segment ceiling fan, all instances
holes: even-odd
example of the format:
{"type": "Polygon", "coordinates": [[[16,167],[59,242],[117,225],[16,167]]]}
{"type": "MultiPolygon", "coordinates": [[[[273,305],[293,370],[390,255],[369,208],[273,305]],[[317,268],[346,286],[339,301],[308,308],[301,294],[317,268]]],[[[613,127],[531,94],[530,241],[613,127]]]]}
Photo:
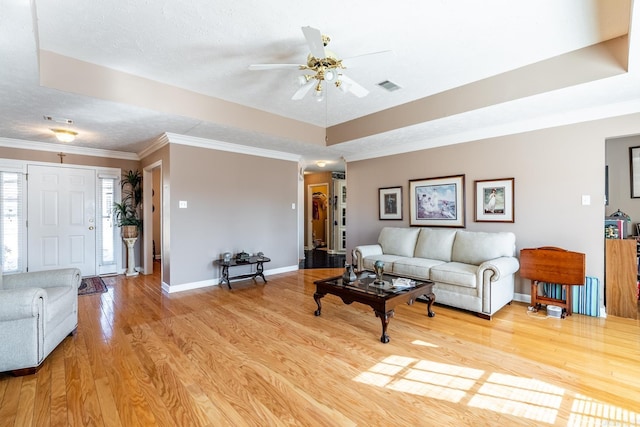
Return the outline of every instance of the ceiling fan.
{"type": "Polygon", "coordinates": [[[336,54],[325,48],[331,39],[327,36],[321,34],[320,30],[307,26],[301,28],[310,50],[306,64],[302,65],[296,64],[254,64],[249,66],[249,70],[296,69],[306,72],[298,77],[300,88],[292,95],[292,100],[300,100],[309,92],[311,88],[315,87],[314,95],[318,101],[322,101],[324,97],[324,82],[331,83],[344,92],[349,92],[358,97],[365,97],[369,91],[349,77],[345,75],[343,71],[346,67],[344,63],[352,63],[357,58],[390,52],[386,51],[374,52],[346,59],[338,59],[336,54]]]}

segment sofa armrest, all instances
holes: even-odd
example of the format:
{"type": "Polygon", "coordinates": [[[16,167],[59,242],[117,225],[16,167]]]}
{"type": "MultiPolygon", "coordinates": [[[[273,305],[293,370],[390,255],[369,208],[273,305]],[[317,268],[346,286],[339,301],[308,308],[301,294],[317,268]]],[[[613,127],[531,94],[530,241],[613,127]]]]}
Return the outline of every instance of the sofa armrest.
{"type": "Polygon", "coordinates": [[[513,274],[517,272],[519,268],[519,263],[516,257],[502,257],[490,260],[489,260],[482,263],[478,268],[478,277],[483,277],[485,272],[490,273],[490,280],[493,282],[500,280],[501,277],[505,277],[513,274]]]}
{"type": "Polygon", "coordinates": [[[79,269],[75,268],[65,268],[63,269],[42,271],[13,274],[8,274],[3,276],[3,285],[4,289],[44,288],[53,287],[63,287],[68,286],[76,289],[80,286],[81,280],[81,273],[79,269]]]}
{"type": "Polygon", "coordinates": [[[27,288],[23,289],[16,289],[0,290],[0,321],[8,321],[38,316],[41,311],[47,296],[45,291],[41,288],[27,288]]]}
{"type": "Polygon", "coordinates": [[[382,255],[383,253],[382,246],[378,244],[374,244],[370,245],[364,245],[358,246],[352,250],[352,262],[355,266],[357,271],[363,271],[363,261],[364,257],[372,255],[382,255]]]}

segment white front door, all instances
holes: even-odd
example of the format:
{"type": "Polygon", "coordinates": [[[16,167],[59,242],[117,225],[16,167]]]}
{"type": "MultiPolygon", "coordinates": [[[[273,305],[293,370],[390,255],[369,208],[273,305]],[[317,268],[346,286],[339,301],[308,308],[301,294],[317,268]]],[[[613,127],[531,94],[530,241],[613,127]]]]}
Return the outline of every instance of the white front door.
{"type": "Polygon", "coordinates": [[[28,165],[28,271],[37,271],[67,267],[80,268],[82,276],[94,276],[96,272],[96,225],[95,221],[96,197],[95,170],[59,166],[28,165]]]}

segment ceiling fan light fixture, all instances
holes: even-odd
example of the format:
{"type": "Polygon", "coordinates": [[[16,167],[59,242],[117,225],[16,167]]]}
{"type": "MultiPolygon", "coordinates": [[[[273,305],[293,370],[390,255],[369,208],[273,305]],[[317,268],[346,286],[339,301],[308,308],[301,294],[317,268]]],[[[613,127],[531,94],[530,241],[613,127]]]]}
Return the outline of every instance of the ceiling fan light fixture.
{"type": "Polygon", "coordinates": [[[324,74],[324,79],[327,81],[331,81],[335,79],[336,75],[335,71],[332,69],[328,69],[324,74]]]}
{"type": "Polygon", "coordinates": [[[78,134],[78,133],[67,129],[53,128],[51,130],[59,141],[61,142],[68,143],[72,142],[78,134]]]}

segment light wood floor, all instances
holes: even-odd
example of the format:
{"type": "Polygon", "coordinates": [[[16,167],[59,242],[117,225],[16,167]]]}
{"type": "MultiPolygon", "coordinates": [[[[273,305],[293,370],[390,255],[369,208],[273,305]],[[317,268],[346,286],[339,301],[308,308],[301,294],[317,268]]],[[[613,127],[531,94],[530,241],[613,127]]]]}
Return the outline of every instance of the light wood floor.
{"type": "Polygon", "coordinates": [[[0,426],[154,426],[272,426],[285,425],[340,426],[362,425],[373,426],[542,426],[640,426],[640,326],[638,321],[611,317],[606,319],[575,315],[563,320],[528,313],[526,305],[517,303],[503,309],[489,322],[469,313],[436,305],[434,318],[427,317],[425,303],[399,306],[389,326],[390,344],[380,344],[381,324],[369,308],[356,303],[347,306],[331,295],[324,297],[322,317],[314,317],[313,280],[340,273],[340,269],[315,269],[270,276],[269,283],[235,282],[233,290],[217,287],[168,295],[160,293],[159,276],[118,277],[106,294],[79,297],[79,327],[75,336],[69,337],[48,357],[38,374],[17,378],[0,373],[0,426]]]}

